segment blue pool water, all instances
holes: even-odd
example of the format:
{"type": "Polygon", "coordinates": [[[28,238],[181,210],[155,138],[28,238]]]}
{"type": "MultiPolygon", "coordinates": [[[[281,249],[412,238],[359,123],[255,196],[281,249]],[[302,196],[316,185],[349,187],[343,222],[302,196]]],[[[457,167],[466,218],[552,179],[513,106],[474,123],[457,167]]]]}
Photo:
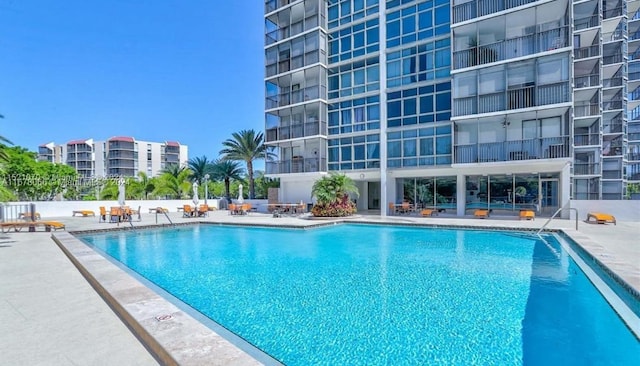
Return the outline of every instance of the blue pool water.
{"type": "Polygon", "coordinates": [[[305,230],[203,225],[176,229],[109,233],[82,237],[89,243],[273,357],[288,365],[392,365],[447,364],[616,365],[637,364],[640,359],[640,343],[552,236],[547,240],[553,250],[541,240],[516,233],[365,225],[340,225],[305,230]]]}

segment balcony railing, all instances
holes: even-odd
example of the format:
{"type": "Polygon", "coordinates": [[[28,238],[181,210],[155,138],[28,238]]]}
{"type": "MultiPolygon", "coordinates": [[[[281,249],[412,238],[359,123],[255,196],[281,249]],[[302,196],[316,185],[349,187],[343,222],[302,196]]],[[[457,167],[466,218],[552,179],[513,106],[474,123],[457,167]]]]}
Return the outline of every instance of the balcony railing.
{"type": "Polygon", "coordinates": [[[311,65],[320,62],[320,55],[319,50],[310,50],[303,54],[294,56],[290,58],[281,60],[278,62],[273,62],[266,65],[266,76],[271,77],[276,75],[280,73],[283,73],[301,68],[307,65],[311,65]]]}
{"type": "Polygon", "coordinates": [[[627,137],[628,139],[628,141],[640,141],[640,133],[628,133],[627,137]]]}
{"type": "Polygon", "coordinates": [[[620,6],[621,7],[616,7],[611,9],[605,10],[603,13],[603,18],[606,19],[612,18],[615,17],[622,16],[623,10],[624,9],[620,6]]]}
{"type": "Polygon", "coordinates": [[[614,31],[602,34],[602,39],[604,43],[618,41],[623,39],[623,32],[620,30],[614,30],[614,31]]]}
{"type": "Polygon", "coordinates": [[[599,139],[599,134],[575,134],[574,137],[574,145],[577,146],[591,146],[598,145],[600,144],[599,139]]]}
{"type": "Polygon", "coordinates": [[[623,58],[621,54],[617,54],[609,56],[604,56],[603,59],[603,64],[606,65],[614,64],[623,62],[623,58]]]}
{"type": "Polygon", "coordinates": [[[628,161],[640,161],[640,153],[629,153],[628,156],[628,161]]]}
{"type": "Polygon", "coordinates": [[[478,17],[498,12],[508,9],[534,2],[537,0],[474,0],[472,1],[457,5],[453,7],[453,23],[457,23],[478,17]]]}
{"type": "Polygon", "coordinates": [[[595,116],[600,114],[600,105],[596,103],[591,103],[589,104],[575,105],[574,108],[574,117],[582,117],[595,116]]]}
{"type": "Polygon", "coordinates": [[[519,88],[512,88],[505,91],[468,97],[454,99],[453,116],[462,116],[475,114],[517,109],[567,102],[570,100],[569,82],[561,82],[559,83],[542,85],[538,86],[527,86],[519,88]]]}
{"type": "Polygon", "coordinates": [[[574,80],[575,86],[575,88],[583,88],[599,86],[600,82],[600,75],[598,74],[590,74],[592,75],[576,76],[574,80]]]}
{"type": "Polygon", "coordinates": [[[613,120],[608,123],[603,124],[603,133],[605,134],[609,134],[622,133],[623,129],[622,119],[616,119],[614,120],[613,120]]]}
{"type": "Polygon", "coordinates": [[[593,45],[591,46],[583,47],[575,49],[574,50],[574,56],[575,60],[580,59],[592,57],[599,56],[600,52],[599,47],[598,45],[593,45]]]}
{"type": "Polygon", "coordinates": [[[265,0],[265,13],[268,13],[278,9],[279,8],[289,4],[291,0],[265,0]]]}
{"type": "Polygon", "coordinates": [[[558,28],[519,37],[509,39],[494,43],[457,51],[453,52],[453,63],[454,69],[458,69],[500,61],[511,59],[559,48],[568,47],[569,33],[568,25],[558,28]]]}
{"type": "Polygon", "coordinates": [[[603,87],[606,88],[617,87],[622,86],[623,78],[619,76],[618,77],[614,77],[609,79],[604,79],[603,82],[603,87]]]}
{"type": "Polygon", "coordinates": [[[500,142],[460,145],[454,146],[455,164],[473,163],[528,160],[562,158],[569,157],[569,136],[561,137],[521,140],[500,142]]]}
{"type": "Polygon", "coordinates": [[[622,172],[619,170],[606,170],[602,172],[602,179],[622,179],[622,172]]]}
{"type": "Polygon", "coordinates": [[[320,135],[327,135],[326,127],[327,128],[326,122],[308,122],[303,124],[297,124],[266,129],[266,142],[272,142],[282,140],[311,136],[320,135]]]}
{"type": "Polygon", "coordinates": [[[618,110],[623,109],[623,101],[621,100],[610,100],[603,103],[603,111],[605,111],[618,110]]]}
{"type": "Polygon", "coordinates": [[[327,171],[326,166],[326,159],[322,158],[297,158],[289,160],[266,162],[265,166],[266,174],[277,174],[300,173],[327,171]]]}
{"type": "Polygon", "coordinates": [[[573,174],[577,176],[580,175],[599,175],[600,173],[600,164],[598,163],[574,163],[573,166],[573,174]]]}
{"type": "Polygon", "coordinates": [[[266,109],[270,109],[285,106],[319,98],[326,99],[326,87],[319,85],[307,87],[302,89],[280,94],[275,96],[266,96],[266,109]]]}
{"type": "Polygon", "coordinates": [[[574,199],[579,200],[599,200],[599,194],[594,192],[590,193],[575,192],[574,195],[574,199]]]}
{"type": "Polygon", "coordinates": [[[574,19],[574,28],[575,30],[579,30],[598,26],[599,24],[599,15],[594,15],[584,18],[574,19]]]}

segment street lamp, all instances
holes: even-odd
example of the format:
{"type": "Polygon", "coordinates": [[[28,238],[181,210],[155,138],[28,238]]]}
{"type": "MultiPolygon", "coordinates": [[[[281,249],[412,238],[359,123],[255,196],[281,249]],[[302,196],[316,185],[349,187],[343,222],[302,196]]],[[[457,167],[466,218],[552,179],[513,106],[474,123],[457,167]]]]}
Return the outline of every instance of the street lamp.
{"type": "Polygon", "coordinates": [[[210,175],[209,174],[205,174],[204,178],[205,188],[205,205],[207,205],[208,191],[208,185],[207,183],[210,177],[210,175]]]}

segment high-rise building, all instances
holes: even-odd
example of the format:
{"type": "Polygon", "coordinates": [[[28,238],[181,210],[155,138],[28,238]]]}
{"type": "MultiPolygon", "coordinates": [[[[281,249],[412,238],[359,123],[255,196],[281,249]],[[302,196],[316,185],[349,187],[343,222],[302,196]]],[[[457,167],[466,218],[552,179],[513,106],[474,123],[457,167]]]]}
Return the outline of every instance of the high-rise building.
{"type": "Polygon", "coordinates": [[[131,137],[113,137],[105,141],[95,141],[91,139],[71,141],[63,145],[56,145],[52,143],[41,145],[38,152],[38,159],[53,162],[66,164],[72,167],[83,177],[105,177],[112,176],[135,177],[140,171],[151,177],[159,175],[160,171],[171,165],[186,166],[188,159],[188,146],[173,141],[157,142],[138,141],[131,137]]]}
{"type": "Polygon", "coordinates": [[[266,163],[266,174],[281,179],[280,200],[295,202],[310,199],[311,184],[324,174],[338,170],[354,179],[359,187],[358,210],[380,209],[384,215],[393,204],[405,201],[463,215],[478,207],[506,213],[534,207],[541,215],[551,215],[571,199],[624,199],[628,182],[640,182],[640,88],[640,62],[634,63],[640,44],[639,1],[569,0],[544,1],[420,0],[265,0],[266,143],[274,147],[278,159],[266,163]]]}

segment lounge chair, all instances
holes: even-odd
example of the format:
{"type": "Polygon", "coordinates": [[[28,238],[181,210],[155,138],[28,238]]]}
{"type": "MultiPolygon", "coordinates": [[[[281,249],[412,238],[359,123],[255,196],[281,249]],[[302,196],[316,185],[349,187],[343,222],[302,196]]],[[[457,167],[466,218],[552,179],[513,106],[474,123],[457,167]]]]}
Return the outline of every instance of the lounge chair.
{"type": "Polygon", "coordinates": [[[594,219],[595,222],[599,224],[612,223],[616,226],[616,220],[614,216],[609,214],[597,212],[589,212],[587,215],[587,222],[591,222],[591,219],[594,219]]]}
{"type": "Polygon", "coordinates": [[[395,214],[397,213],[397,209],[396,205],[392,202],[389,202],[388,207],[389,205],[389,213],[391,214],[395,214]]]}
{"type": "Polygon", "coordinates": [[[40,213],[36,212],[32,214],[31,212],[23,212],[19,214],[19,218],[22,219],[26,220],[30,220],[34,219],[37,220],[41,219],[41,217],[40,213]]]}
{"type": "Polygon", "coordinates": [[[72,216],[80,215],[84,217],[91,216],[95,216],[95,212],[91,210],[75,210],[73,211],[72,212],[72,216]]]}
{"type": "Polygon", "coordinates": [[[428,216],[433,216],[434,214],[436,215],[438,214],[438,210],[434,209],[422,209],[421,212],[421,216],[425,217],[428,216]]]}
{"type": "Polygon", "coordinates": [[[243,215],[247,215],[248,213],[251,209],[251,204],[249,203],[245,203],[247,204],[242,204],[240,208],[240,214],[243,215]]]}
{"type": "Polygon", "coordinates": [[[479,218],[488,218],[490,213],[488,209],[476,209],[474,212],[474,217],[479,218]]]}
{"type": "Polygon", "coordinates": [[[118,207],[111,207],[110,210],[109,217],[109,221],[112,223],[116,222],[120,222],[123,220],[124,214],[122,208],[118,207]]]}
{"type": "Polygon", "coordinates": [[[524,219],[529,220],[535,220],[535,212],[532,210],[521,210],[519,214],[519,218],[520,220],[524,219]]]}

